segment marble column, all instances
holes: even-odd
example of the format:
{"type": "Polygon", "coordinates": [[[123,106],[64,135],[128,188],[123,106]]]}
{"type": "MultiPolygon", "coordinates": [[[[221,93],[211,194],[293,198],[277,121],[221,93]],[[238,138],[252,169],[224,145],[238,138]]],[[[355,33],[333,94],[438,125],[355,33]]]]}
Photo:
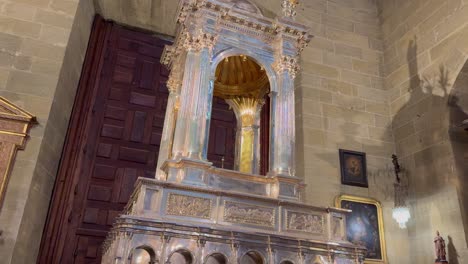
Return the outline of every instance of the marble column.
{"type": "Polygon", "coordinates": [[[273,129],[274,138],[273,141],[273,147],[274,151],[273,156],[273,163],[271,166],[272,170],[271,173],[275,175],[291,176],[295,176],[295,161],[294,157],[295,149],[295,110],[294,87],[294,79],[299,67],[297,61],[297,57],[287,56],[280,56],[275,63],[274,67],[277,73],[278,86],[278,90],[273,93],[273,129]]]}
{"type": "Polygon", "coordinates": [[[259,172],[260,155],[259,142],[260,135],[259,131],[260,113],[262,107],[264,103],[263,99],[250,98],[246,97],[237,97],[239,98],[229,99],[225,101],[232,107],[237,119],[236,149],[235,162],[235,169],[241,172],[252,174],[258,174],[259,172]]]}
{"type": "Polygon", "coordinates": [[[210,87],[210,79],[211,51],[216,41],[216,37],[200,31],[195,34],[187,32],[183,45],[186,52],[184,68],[184,73],[179,101],[180,105],[177,116],[172,154],[172,159],[187,158],[201,160],[205,159],[203,150],[207,131],[207,125],[211,109],[209,109],[210,103],[212,99],[212,93],[210,87]]]}

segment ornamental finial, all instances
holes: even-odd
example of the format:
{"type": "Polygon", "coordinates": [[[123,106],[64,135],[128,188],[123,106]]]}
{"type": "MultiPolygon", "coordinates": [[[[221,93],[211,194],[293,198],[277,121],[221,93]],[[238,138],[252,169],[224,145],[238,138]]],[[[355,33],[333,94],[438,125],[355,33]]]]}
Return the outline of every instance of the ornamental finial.
{"type": "Polygon", "coordinates": [[[293,19],[296,15],[296,13],[295,9],[298,4],[298,0],[283,0],[282,3],[282,8],[283,16],[286,17],[293,19]]]}

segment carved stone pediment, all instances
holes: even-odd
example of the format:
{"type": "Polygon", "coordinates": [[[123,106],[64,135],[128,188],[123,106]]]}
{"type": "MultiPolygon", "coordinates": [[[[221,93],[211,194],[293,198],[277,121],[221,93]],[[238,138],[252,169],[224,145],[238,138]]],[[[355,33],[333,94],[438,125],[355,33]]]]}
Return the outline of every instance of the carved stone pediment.
{"type": "Polygon", "coordinates": [[[26,111],[13,104],[3,97],[0,97],[0,211],[3,203],[3,200],[11,170],[13,166],[15,156],[18,149],[24,149],[29,129],[36,121],[35,117],[26,111]]]}

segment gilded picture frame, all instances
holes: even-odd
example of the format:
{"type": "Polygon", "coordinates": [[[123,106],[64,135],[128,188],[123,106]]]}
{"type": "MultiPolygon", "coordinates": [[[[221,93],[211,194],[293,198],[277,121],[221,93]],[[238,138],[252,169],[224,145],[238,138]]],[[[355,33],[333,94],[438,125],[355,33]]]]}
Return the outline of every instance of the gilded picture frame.
{"type": "Polygon", "coordinates": [[[365,246],[368,250],[364,263],[367,264],[387,263],[386,247],[384,233],[384,228],[382,208],[380,202],[373,199],[349,195],[340,195],[335,200],[335,206],[339,208],[349,209],[354,210],[346,218],[346,237],[351,242],[365,246]]]}

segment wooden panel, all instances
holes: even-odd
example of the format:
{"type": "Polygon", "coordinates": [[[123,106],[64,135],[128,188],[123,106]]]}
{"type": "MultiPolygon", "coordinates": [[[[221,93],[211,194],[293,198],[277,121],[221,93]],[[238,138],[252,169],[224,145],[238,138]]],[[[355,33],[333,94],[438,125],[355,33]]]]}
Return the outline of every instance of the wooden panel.
{"type": "Polygon", "coordinates": [[[100,263],[101,245],[115,218],[126,204],[133,190],[136,177],[154,177],[155,170],[168,94],[166,85],[168,73],[159,62],[163,46],[168,43],[148,34],[129,30],[105,21],[98,17],[95,21],[76,100],[59,173],[54,191],[52,203],[41,247],[38,263],[100,263]]]}
{"type": "Polygon", "coordinates": [[[266,175],[269,170],[269,153],[270,147],[269,149],[270,135],[270,98],[267,94],[265,97],[265,103],[262,108],[260,115],[261,118],[260,123],[260,170],[259,175],[266,175]]]}
{"type": "Polygon", "coordinates": [[[235,147],[235,140],[237,123],[236,118],[234,113],[227,103],[222,99],[217,97],[213,97],[209,139],[207,159],[215,166],[220,168],[223,167],[226,169],[234,169],[235,147]],[[224,164],[222,161],[224,156],[224,164]]]}

